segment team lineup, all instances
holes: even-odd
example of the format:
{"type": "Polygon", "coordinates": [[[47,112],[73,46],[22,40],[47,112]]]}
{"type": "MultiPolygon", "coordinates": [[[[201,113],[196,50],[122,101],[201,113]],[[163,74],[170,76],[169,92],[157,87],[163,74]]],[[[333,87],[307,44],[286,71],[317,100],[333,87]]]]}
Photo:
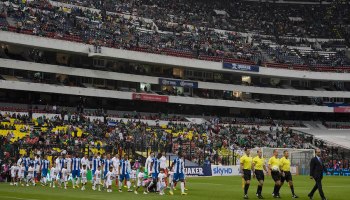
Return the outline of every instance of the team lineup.
{"type": "MultiPolygon", "coordinates": [[[[58,187],[66,189],[70,181],[72,188],[81,188],[82,191],[86,190],[86,185],[91,179],[92,190],[112,192],[112,185],[114,180],[119,192],[123,192],[122,187],[126,187],[128,192],[133,192],[137,195],[141,188],[143,194],[154,193],[161,195],[165,195],[165,191],[169,189],[169,195],[174,195],[174,191],[178,182],[180,181],[181,195],[187,195],[185,185],[185,165],[183,153],[179,152],[177,156],[167,168],[166,154],[158,153],[155,157],[155,154],[151,152],[143,167],[137,160],[132,165],[126,155],[120,157],[117,153],[112,159],[110,154],[105,155],[95,154],[90,160],[87,155],[81,158],[74,154],[59,155],[52,164],[47,157],[43,160],[38,156],[34,159],[24,156],[11,166],[10,170],[12,180],[10,185],[19,186],[17,185],[25,186],[36,185],[36,182],[40,182],[42,186],[58,187]],[[88,177],[88,171],[91,171],[90,180],[88,177]]],[[[295,194],[291,169],[291,164],[288,151],[284,149],[282,158],[279,158],[278,151],[275,149],[272,156],[268,161],[268,168],[265,164],[261,149],[257,149],[257,156],[253,158],[251,155],[250,149],[246,148],[245,153],[240,159],[240,172],[242,176],[244,193],[243,199],[248,199],[248,192],[251,182],[252,175],[258,181],[258,185],[256,195],[258,199],[263,199],[262,192],[265,179],[265,174],[270,174],[275,184],[271,195],[275,198],[281,198],[280,190],[286,181],[291,189],[291,198],[300,198],[295,194]]],[[[320,157],[320,150],[316,148],[316,156],[310,161],[310,178],[315,180],[315,185],[308,196],[311,200],[316,190],[319,190],[322,200],[326,199],[323,192],[321,180],[324,167],[320,157]]]]}
{"type": "Polygon", "coordinates": [[[128,192],[134,192],[136,195],[142,187],[143,194],[147,194],[151,192],[158,193],[165,196],[165,190],[169,188],[169,194],[174,195],[174,191],[178,182],[180,181],[181,195],[187,195],[185,187],[184,160],[183,155],[180,151],[177,158],[175,158],[169,168],[167,166],[167,160],[164,154],[160,153],[156,156],[151,152],[143,167],[136,159],[132,167],[127,155],[119,157],[118,153],[112,159],[110,154],[105,155],[95,154],[90,160],[87,155],[81,158],[74,155],[59,155],[52,164],[46,156],[43,160],[38,156],[34,159],[24,156],[19,159],[17,163],[13,163],[10,169],[11,177],[11,185],[18,186],[18,185],[35,186],[38,180],[42,186],[49,186],[53,188],[59,187],[66,189],[69,182],[71,182],[72,189],[81,187],[82,191],[86,190],[86,185],[88,181],[88,170],[91,170],[92,184],[92,190],[96,190],[101,191],[101,187],[108,192],[112,192],[112,184],[114,180],[119,192],[123,192],[122,187],[126,187],[128,192]]]}

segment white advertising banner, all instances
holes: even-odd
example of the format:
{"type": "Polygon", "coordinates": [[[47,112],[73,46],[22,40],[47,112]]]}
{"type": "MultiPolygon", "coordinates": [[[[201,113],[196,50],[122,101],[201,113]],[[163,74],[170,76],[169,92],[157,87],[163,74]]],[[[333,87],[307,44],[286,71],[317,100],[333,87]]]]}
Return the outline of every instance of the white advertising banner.
{"type": "Polygon", "coordinates": [[[212,176],[235,176],[239,175],[240,166],[239,165],[227,166],[217,165],[213,165],[211,166],[212,172],[212,176]]]}

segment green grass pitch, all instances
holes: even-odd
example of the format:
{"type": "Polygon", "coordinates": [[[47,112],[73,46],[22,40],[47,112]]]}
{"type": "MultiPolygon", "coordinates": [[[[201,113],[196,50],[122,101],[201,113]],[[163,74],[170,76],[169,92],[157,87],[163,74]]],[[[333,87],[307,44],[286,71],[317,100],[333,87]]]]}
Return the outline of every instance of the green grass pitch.
{"type": "MultiPolygon", "coordinates": [[[[236,176],[237,177],[203,177],[189,178],[186,186],[188,189],[188,196],[180,196],[179,186],[173,197],[169,195],[161,196],[154,194],[143,195],[140,190],[138,195],[124,191],[119,194],[114,185],[112,193],[93,191],[89,184],[86,191],[82,191],[79,189],[73,189],[70,187],[66,190],[59,188],[54,188],[38,186],[33,187],[11,186],[7,183],[0,183],[0,200],[72,200],[77,199],[98,200],[102,199],[109,200],[113,199],[124,200],[128,200],[133,199],[137,200],[144,199],[170,199],[201,200],[217,199],[224,200],[243,199],[242,181],[240,177],[236,176]]],[[[346,200],[350,199],[350,177],[324,177],[323,184],[326,197],[331,200],[346,200]]],[[[295,191],[301,200],[306,200],[308,193],[314,185],[314,181],[309,179],[307,176],[294,176],[295,191]]],[[[273,182],[269,176],[265,179],[265,185],[263,189],[263,195],[265,199],[273,199],[271,194],[273,187],[273,182]]],[[[258,199],[255,195],[257,185],[257,181],[253,179],[249,192],[249,199],[258,199]]],[[[281,190],[281,195],[282,199],[291,199],[291,193],[288,186],[285,184],[281,190]]],[[[318,192],[314,196],[315,200],[320,199],[318,192]]]]}

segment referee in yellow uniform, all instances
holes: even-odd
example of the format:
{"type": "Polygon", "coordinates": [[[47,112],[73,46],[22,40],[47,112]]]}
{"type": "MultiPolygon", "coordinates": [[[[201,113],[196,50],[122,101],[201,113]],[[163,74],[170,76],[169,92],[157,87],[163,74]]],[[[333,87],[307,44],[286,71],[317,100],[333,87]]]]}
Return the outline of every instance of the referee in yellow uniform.
{"type": "Polygon", "coordinates": [[[240,172],[242,175],[242,179],[243,177],[245,182],[244,189],[244,199],[248,199],[248,195],[247,195],[250,184],[251,176],[252,164],[252,160],[253,160],[251,156],[250,155],[250,150],[251,149],[247,148],[245,150],[245,155],[240,158],[240,172]]]}
{"type": "Polygon", "coordinates": [[[281,179],[281,188],[286,180],[287,183],[288,181],[292,194],[292,198],[298,198],[298,196],[294,194],[294,189],[291,172],[290,171],[290,167],[291,163],[289,159],[289,153],[286,149],[283,153],[284,155],[280,160],[280,166],[282,174],[281,179]]]}
{"type": "Polygon", "coordinates": [[[273,152],[273,156],[269,159],[268,166],[269,164],[269,168],[271,171],[271,175],[275,183],[273,194],[273,197],[276,198],[280,198],[279,191],[281,186],[281,182],[280,165],[280,161],[278,157],[278,152],[276,148],[273,152]]]}
{"type": "Polygon", "coordinates": [[[262,152],[260,148],[257,152],[258,155],[257,156],[253,158],[253,177],[257,177],[256,178],[258,181],[258,186],[256,194],[259,199],[263,199],[262,192],[262,190],[264,182],[264,171],[267,172],[266,166],[263,164],[265,164],[265,160],[262,156],[262,152]]]}

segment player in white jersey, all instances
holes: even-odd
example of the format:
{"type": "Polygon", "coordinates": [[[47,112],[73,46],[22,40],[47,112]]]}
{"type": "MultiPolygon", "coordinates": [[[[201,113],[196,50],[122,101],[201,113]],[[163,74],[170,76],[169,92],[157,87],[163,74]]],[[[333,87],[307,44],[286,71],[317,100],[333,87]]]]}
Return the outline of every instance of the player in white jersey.
{"type": "Polygon", "coordinates": [[[90,162],[88,158],[88,155],[85,154],[83,158],[81,160],[81,166],[85,166],[84,165],[86,166],[86,170],[87,170],[91,169],[90,162]]]}
{"type": "Polygon", "coordinates": [[[34,172],[35,181],[37,181],[41,179],[41,175],[40,173],[41,167],[41,163],[42,161],[39,155],[37,155],[34,160],[34,166],[35,174],[34,172]]]}
{"type": "Polygon", "coordinates": [[[68,168],[66,168],[68,173],[69,175],[72,171],[72,161],[71,156],[67,154],[65,157],[65,163],[67,167],[68,168]]]}
{"type": "Polygon", "coordinates": [[[138,194],[138,189],[141,187],[143,187],[143,193],[145,194],[149,194],[145,191],[147,190],[145,182],[146,178],[146,174],[144,172],[144,168],[142,167],[141,166],[140,171],[137,176],[137,187],[134,192],[136,194],[138,194]]]}
{"type": "Polygon", "coordinates": [[[176,183],[179,181],[181,181],[181,194],[183,195],[187,195],[187,193],[185,193],[185,187],[184,180],[185,182],[184,167],[184,160],[182,152],[179,152],[178,154],[178,158],[175,159],[172,164],[172,167],[174,171],[174,175],[173,180],[171,184],[170,192],[170,195],[173,195],[174,185],[176,183]]]}
{"type": "Polygon", "coordinates": [[[17,177],[18,167],[16,163],[13,163],[10,169],[11,175],[11,181],[10,185],[17,185],[17,177]]]}
{"type": "Polygon", "coordinates": [[[116,185],[118,188],[119,180],[119,163],[120,165],[119,155],[117,154],[110,160],[112,160],[113,170],[114,173],[116,177],[116,185]]]}
{"type": "Polygon", "coordinates": [[[55,160],[55,165],[57,170],[61,171],[61,165],[60,162],[61,164],[60,160],[62,159],[62,157],[60,154],[55,160]]]}
{"type": "Polygon", "coordinates": [[[165,194],[164,191],[166,187],[166,177],[167,177],[165,173],[164,174],[164,169],[161,169],[159,174],[158,177],[159,189],[159,193],[160,195],[164,195],[165,194]]]}
{"type": "Polygon", "coordinates": [[[50,187],[55,188],[55,183],[56,183],[59,172],[59,168],[58,170],[57,165],[56,167],[52,166],[50,170],[50,176],[51,180],[50,187]]]}
{"type": "Polygon", "coordinates": [[[96,172],[95,170],[93,181],[94,179],[93,184],[93,185],[92,189],[95,190],[96,190],[96,185],[98,185],[98,191],[101,191],[101,179],[102,173],[101,168],[102,167],[98,166],[96,172]]]}
{"type": "Polygon", "coordinates": [[[154,153],[152,152],[150,152],[150,154],[148,158],[146,159],[145,166],[146,169],[148,174],[150,173],[151,169],[151,164],[154,157],[154,153]]]}
{"type": "Polygon", "coordinates": [[[23,187],[25,185],[21,182],[24,181],[25,169],[25,167],[23,163],[18,167],[18,179],[19,185],[20,183],[23,187]]]}
{"type": "Polygon", "coordinates": [[[34,164],[30,164],[29,168],[28,168],[27,183],[26,185],[29,186],[30,181],[35,187],[34,171],[35,173],[34,164]]]}
{"type": "Polygon", "coordinates": [[[81,175],[80,173],[81,177],[81,182],[82,186],[81,190],[85,190],[85,188],[87,181],[87,168],[86,170],[87,166],[85,165],[83,165],[81,171],[80,170],[81,175]]]}
{"type": "Polygon", "coordinates": [[[112,184],[112,180],[113,180],[115,176],[113,172],[113,168],[114,167],[110,166],[109,170],[106,175],[105,178],[105,183],[107,190],[107,192],[112,192],[112,187],[111,189],[112,184]]]}
{"type": "MultiPolygon", "coordinates": [[[[162,155],[163,156],[159,159],[160,163],[160,168],[164,170],[165,175],[168,176],[167,161],[166,156],[166,152],[163,152],[162,155]]],[[[168,187],[168,181],[166,178],[165,182],[168,187]]]]}
{"type": "Polygon", "coordinates": [[[67,170],[67,165],[65,164],[63,168],[61,170],[61,186],[63,182],[64,186],[64,189],[67,189],[67,184],[69,173],[68,168],[67,170]]]}
{"type": "Polygon", "coordinates": [[[137,180],[137,172],[135,168],[132,168],[132,169],[130,173],[130,177],[131,183],[135,189],[136,186],[137,180]]]}

